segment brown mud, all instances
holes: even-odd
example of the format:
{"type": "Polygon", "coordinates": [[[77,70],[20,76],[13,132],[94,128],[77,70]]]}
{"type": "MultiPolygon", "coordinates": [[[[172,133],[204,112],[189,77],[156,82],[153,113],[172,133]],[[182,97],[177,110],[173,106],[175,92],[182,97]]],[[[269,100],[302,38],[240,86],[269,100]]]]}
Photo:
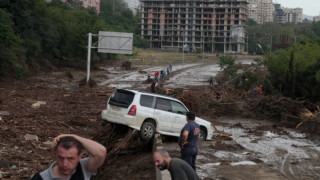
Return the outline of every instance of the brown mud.
{"type": "MultiPolygon", "coordinates": [[[[154,179],[154,169],[151,158],[150,142],[144,142],[139,139],[137,131],[104,122],[100,116],[101,110],[105,108],[107,99],[115,89],[97,86],[94,80],[101,82],[108,76],[102,71],[92,72],[92,79],[89,87],[83,83],[85,77],[83,72],[69,70],[37,75],[21,81],[13,80],[0,82],[0,173],[3,179],[29,179],[34,173],[46,169],[53,161],[53,152],[49,142],[60,133],[71,133],[94,139],[107,147],[108,153],[105,163],[99,170],[95,179],[154,179]]],[[[216,126],[224,123],[214,120],[220,116],[241,117],[248,117],[262,119],[273,118],[274,125],[300,129],[309,132],[308,122],[319,124],[317,119],[309,114],[308,118],[301,119],[302,109],[307,108],[310,113],[316,117],[318,115],[317,106],[305,100],[298,101],[280,97],[251,97],[249,93],[235,90],[230,87],[224,91],[221,101],[217,101],[215,95],[215,89],[200,87],[189,87],[191,88],[165,89],[159,89],[158,92],[176,97],[182,101],[199,116],[210,121],[216,126]]],[[[217,143],[216,148],[221,149],[242,148],[238,146],[229,146],[217,143]]],[[[230,136],[215,136],[214,138],[225,141],[230,136]]],[[[234,126],[242,127],[240,123],[234,126]]],[[[317,127],[313,132],[318,133],[317,127]]],[[[311,129],[315,126],[309,125],[311,129]]]]}

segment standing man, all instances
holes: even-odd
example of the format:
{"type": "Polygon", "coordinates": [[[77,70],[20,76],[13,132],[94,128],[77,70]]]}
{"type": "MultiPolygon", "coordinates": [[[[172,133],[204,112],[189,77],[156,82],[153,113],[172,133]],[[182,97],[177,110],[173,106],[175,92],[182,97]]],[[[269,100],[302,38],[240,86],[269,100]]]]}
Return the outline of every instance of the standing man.
{"type": "Polygon", "coordinates": [[[264,86],[260,85],[258,88],[258,95],[262,96],[263,94],[263,92],[262,87],[264,86]]]}
{"type": "Polygon", "coordinates": [[[167,169],[170,173],[172,180],[200,180],[199,176],[197,175],[195,171],[189,164],[182,160],[177,158],[171,158],[167,151],[160,149],[161,150],[156,150],[153,154],[153,161],[154,163],[161,171],[167,169]]]}
{"type": "Polygon", "coordinates": [[[197,144],[198,137],[200,133],[200,128],[199,124],[195,122],[195,115],[193,112],[189,111],[186,116],[186,117],[187,122],[181,131],[181,133],[179,139],[179,145],[181,148],[181,159],[186,161],[194,170],[196,170],[195,163],[198,151],[197,144]]]}
{"type": "Polygon", "coordinates": [[[106,155],[106,148],[100,144],[94,141],[76,135],[70,134],[63,134],[56,137],[53,141],[56,160],[47,170],[41,172],[36,174],[31,180],[51,180],[55,179],[60,180],[90,180],[91,176],[96,174],[97,170],[104,162],[106,155]],[[82,158],[83,156],[82,149],[85,149],[89,154],[89,158],[82,158]]]}
{"type": "Polygon", "coordinates": [[[213,78],[214,77],[210,76],[209,83],[210,87],[213,87],[213,78]]]}

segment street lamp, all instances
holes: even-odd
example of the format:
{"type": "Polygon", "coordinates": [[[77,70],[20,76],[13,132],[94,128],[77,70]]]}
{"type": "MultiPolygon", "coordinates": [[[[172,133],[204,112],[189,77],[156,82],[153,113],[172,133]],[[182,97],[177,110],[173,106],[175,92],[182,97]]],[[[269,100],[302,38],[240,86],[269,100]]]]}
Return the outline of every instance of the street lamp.
{"type": "Polygon", "coordinates": [[[257,44],[257,45],[263,53],[265,56],[265,53],[260,44],[257,44]]]}
{"type": "Polygon", "coordinates": [[[270,53],[272,50],[272,43],[273,37],[272,39],[272,34],[270,34],[270,53]]]}

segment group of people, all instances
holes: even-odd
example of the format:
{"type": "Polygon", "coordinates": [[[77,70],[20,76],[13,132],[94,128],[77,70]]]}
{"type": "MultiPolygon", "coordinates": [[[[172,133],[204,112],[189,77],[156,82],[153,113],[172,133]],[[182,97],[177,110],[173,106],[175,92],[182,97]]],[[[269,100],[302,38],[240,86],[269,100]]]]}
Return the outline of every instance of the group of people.
{"type": "Polygon", "coordinates": [[[156,71],[154,74],[154,79],[156,82],[160,82],[158,81],[163,78],[167,75],[169,75],[172,71],[172,66],[170,63],[170,65],[166,67],[160,71],[156,71]]]}
{"type": "MultiPolygon", "coordinates": [[[[154,74],[154,80],[151,85],[151,92],[156,93],[156,89],[159,84],[159,80],[170,74],[172,71],[172,66],[170,63],[170,65],[160,71],[156,71],[154,74]]],[[[148,74],[148,78],[149,80],[149,76],[148,74]]]]}
{"type": "MultiPolygon", "coordinates": [[[[53,142],[54,146],[54,153],[56,161],[51,164],[48,169],[37,173],[30,180],[50,180],[54,179],[67,180],[88,180],[97,173],[97,169],[104,163],[107,151],[104,146],[92,140],[88,139],[72,134],[63,134],[54,138],[53,142]],[[90,156],[84,158],[83,149],[85,149],[90,156]]],[[[198,152],[197,143],[198,137],[200,133],[200,128],[199,124],[195,122],[195,114],[191,111],[186,114],[186,120],[187,122],[181,131],[178,143],[181,150],[181,159],[177,158],[171,158],[167,151],[163,149],[156,150],[153,154],[153,163],[161,170],[168,169],[173,180],[182,180],[180,179],[196,180],[200,179],[196,172],[196,168],[195,163],[198,152]]]]}
{"type": "Polygon", "coordinates": [[[200,128],[199,124],[195,122],[195,114],[192,112],[188,112],[186,116],[186,120],[187,122],[181,131],[179,139],[178,144],[181,149],[181,158],[171,158],[169,154],[166,150],[162,149],[155,150],[153,154],[153,162],[161,171],[167,169],[170,173],[172,180],[198,180],[200,179],[196,172],[196,168],[195,163],[198,152],[197,142],[200,132],[200,128]]]}
{"type": "Polygon", "coordinates": [[[263,95],[263,88],[262,90],[263,86],[261,85],[258,86],[258,85],[254,87],[252,91],[252,92],[254,96],[261,95],[259,96],[263,95]]]}

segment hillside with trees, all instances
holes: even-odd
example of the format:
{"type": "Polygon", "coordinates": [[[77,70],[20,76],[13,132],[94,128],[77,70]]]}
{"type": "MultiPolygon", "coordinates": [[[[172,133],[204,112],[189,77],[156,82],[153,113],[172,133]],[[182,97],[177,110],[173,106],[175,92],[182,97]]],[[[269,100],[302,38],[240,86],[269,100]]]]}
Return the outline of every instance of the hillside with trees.
{"type": "MultiPolygon", "coordinates": [[[[97,14],[94,8],[85,9],[79,4],[78,0],[70,1],[67,5],[58,0],[53,0],[50,4],[42,0],[24,0],[10,1],[0,0],[0,77],[11,76],[20,79],[31,74],[51,69],[57,66],[83,68],[86,62],[88,32],[96,34],[100,31],[106,31],[129,32],[134,33],[134,46],[139,47],[145,47],[147,43],[137,35],[138,33],[137,27],[139,20],[138,16],[134,16],[132,12],[122,0],[117,0],[115,5],[112,4],[113,0],[101,0],[101,13],[97,14]]],[[[93,63],[108,59],[112,57],[110,54],[99,54],[93,51],[92,58],[93,63]]]]}
{"type": "MultiPolygon", "coordinates": [[[[40,0],[14,0],[10,1],[0,0],[0,75],[2,79],[9,77],[21,79],[39,72],[48,71],[61,67],[69,67],[82,69],[86,67],[88,32],[96,34],[100,31],[130,32],[134,34],[133,47],[142,48],[147,48],[149,43],[140,36],[139,26],[141,14],[134,15],[123,0],[101,0],[101,11],[98,15],[94,8],[83,9],[79,0],[68,1],[68,5],[58,0],[54,0],[50,3],[40,0]]],[[[319,102],[320,80],[320,57],[319,53],[320,47],[320,22],[296,24],[291,23],[283,24],[270,23],[258,24],[249,19],[246,29],[248,38],[247,42],[249,54],[257,54],[266,55],[263,59],[268,71],[263,77],[248,73],[244,74],[242,80],[238,79],[232,83],[235,87],[249,89],[252,85],[246,80],[252,80],[252,83],[263,83],[270,94],[278,93],[295,98],[304,96],[319,102]]],[[[92,61],[93,67],[97,64],[110,59],[115,59],[116,54],[102,54],[92,50],[92,61]]],[[[229,70],[234,73],[235,69],[229,70]]]]}

